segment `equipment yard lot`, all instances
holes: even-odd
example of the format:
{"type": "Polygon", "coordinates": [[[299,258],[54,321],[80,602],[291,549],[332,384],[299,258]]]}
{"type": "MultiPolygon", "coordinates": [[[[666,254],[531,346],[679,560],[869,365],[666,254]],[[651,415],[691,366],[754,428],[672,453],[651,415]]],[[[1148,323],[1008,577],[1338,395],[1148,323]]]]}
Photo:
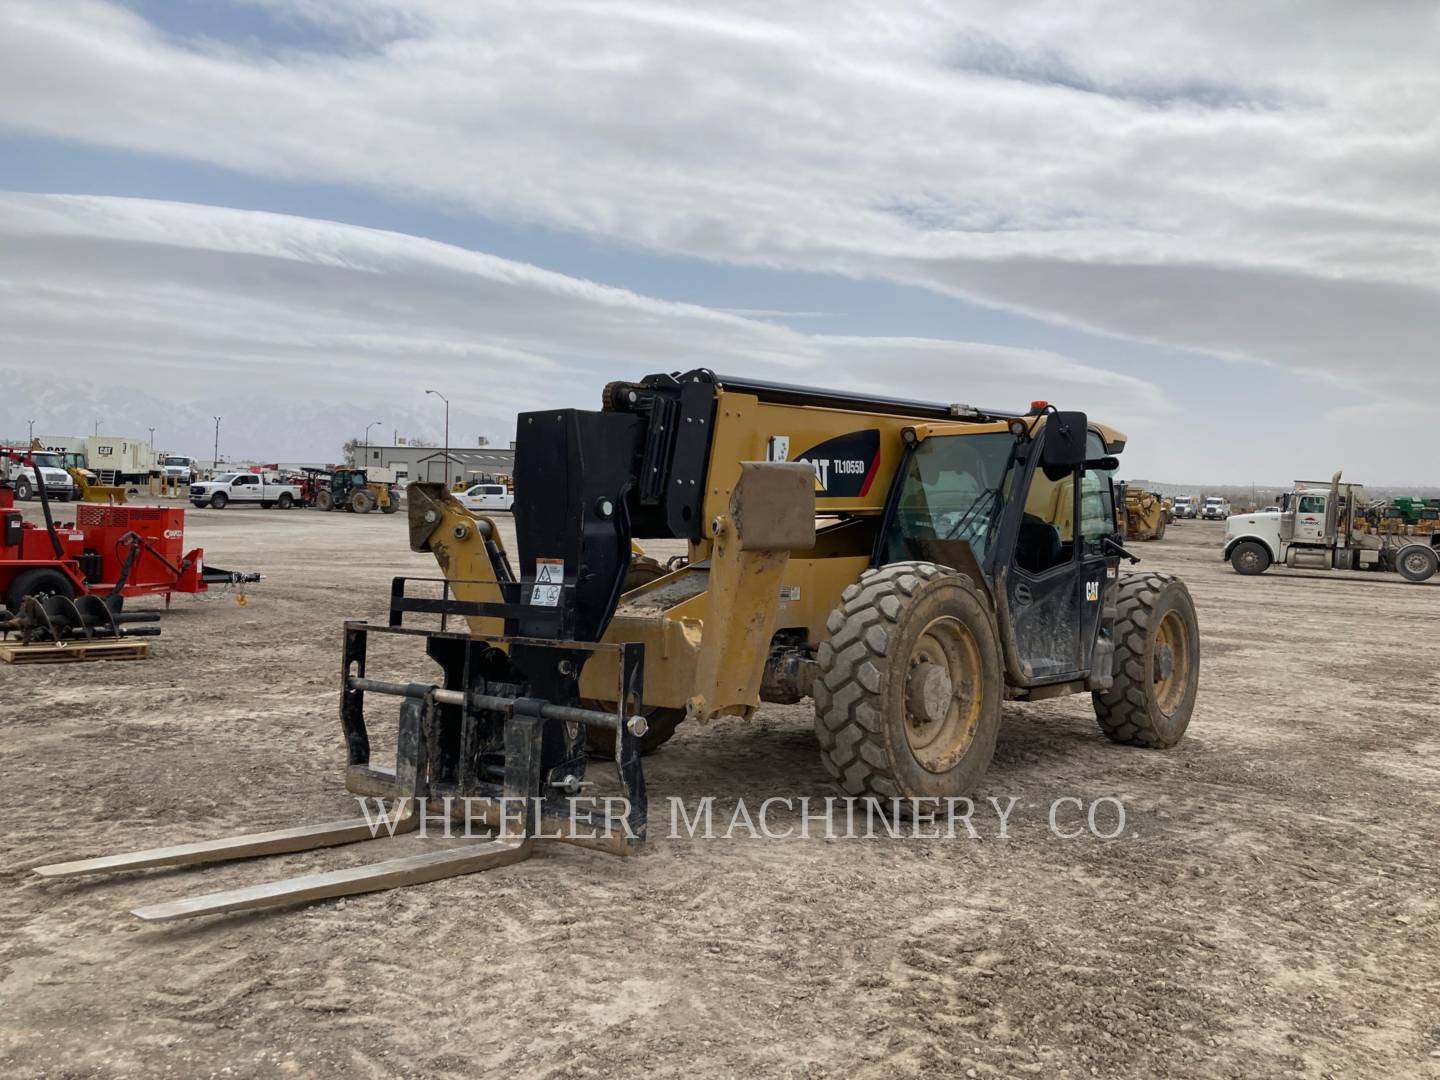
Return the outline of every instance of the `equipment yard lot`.
{"type": "MultiPolygon", "coordinates": [[[[337,716],[341,620],[384,617],[391,575],[436,576],[433,556],[408,551],[404,515],[187,514],[188,538],[220,562],[266,573],[242,609],[221,592],[201,601],[179,596],[147,663],[0,670],[0,757],[5,761],[0,909],[0,1074],[62,1076],[754,1076],[1397,1076],[1440,1070],[1440,989],[1435,828],[1440,802],[1440,643],[1433,631],[1440,591],[1396,579],[1282,570],[1242,578],[1220,560],[1224,523],[1185,522],[1139,550],[1146,567],[1182,574],[1199,606],[1203,662],[1198,705],[1186,740],[1166,753],[1107,743],[1084,696],[1008,708],[973,820],[982,839],[722,839],[669,839],[669,798],[714,796],[717,834],[741,797],[753,813],[765,798],[836,795],[817,753],[810,705],[763,706],[758,724],[729,719],[681,734],[648,762],[652,840],[630,860],[552,844],[527,864],[309,907],[150,926],[129,917],[129,907],[375,857],[346,847],[266,861],[45,884],[28,874],[39,863],[354,815],[337,716]],[[1056,839],[1047,818],[1056,799],[1122,798],[1128,825],[1122,840],[1056,839]],[[1004,840],[984,797],[1019,797],[1004,840]]],[[[444,842],[411,836],[388,841],[398,853],[444,842]]],[[[1061,828],[1084,824],[1071,803],[1060,806],[1061,828]]],[[[782,831],[799,817],[779,807],[769,824],[782,831]]]]}

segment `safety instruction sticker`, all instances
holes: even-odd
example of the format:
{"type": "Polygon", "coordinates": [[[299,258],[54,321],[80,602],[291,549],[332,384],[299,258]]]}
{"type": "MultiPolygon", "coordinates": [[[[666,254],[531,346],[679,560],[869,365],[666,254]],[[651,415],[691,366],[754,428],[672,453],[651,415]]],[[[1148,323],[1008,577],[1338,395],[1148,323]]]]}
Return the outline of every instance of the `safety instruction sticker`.
{"type": "Polygon", "coordinates": [[[554,559],[537,559],[535,577],[530,600],[532,606],[558,607],[564,580],[564,560],[554,559]]]}

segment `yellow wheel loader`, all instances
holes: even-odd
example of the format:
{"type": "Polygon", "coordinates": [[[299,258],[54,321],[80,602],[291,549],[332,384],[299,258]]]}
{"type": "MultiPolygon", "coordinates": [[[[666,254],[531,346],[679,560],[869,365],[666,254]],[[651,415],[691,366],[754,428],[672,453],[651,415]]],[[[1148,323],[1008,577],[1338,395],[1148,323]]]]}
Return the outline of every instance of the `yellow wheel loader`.
{"type": "MultiPolygon", "coordinates": [[[[727,378],[700,370],[609,385],[600,410],[554,409],[518,416],[514,550],[489,518],[469,513],[442,484],[412,483],[407,499],[410,546],[437,558],[440,579],[394,579],[387,623],[347,622],[339,686],[349,791],[395,807],[381,836],[420,828],[437,802],[496,833],[452,848],[158,905],[136,914],[160,920],[370,891],[488,868],[528,857],[540,836],[625,853],[646,838],[647,800],[641,755],[684,726],[813,697],[819,756],[841,792],[904,813],[901,801],[958,798],[976,790],[993,756],[1004,703],[1088,692],[1101,731],[1114,742],[1164,749],[1180,741],[1192,716],[1199,670],[1199,633],[1191,597],[1182,581],[1161,573],[1124,573],[1113,476],[1126,438],[1113,428],[1039,402],[1013,413],[727,378]],[[379,697],[400,699],[395,764],[372,763],[367,708],[379,697]],[[430,670],[394,679],[367,670],[370,640],[384,638],[388,665],[396,643],[423,648],[430,670]],[[573,797],[597,780],[594,731],[614,768],[615,802],[578,813],[573,797]],[[636,555],[635,539],[684,540],[688,555],[665,567],[636,555]]],[[[292,851],[372,839],[376,826],[368,817],[39,868],[50,877],[292,851]]]]}

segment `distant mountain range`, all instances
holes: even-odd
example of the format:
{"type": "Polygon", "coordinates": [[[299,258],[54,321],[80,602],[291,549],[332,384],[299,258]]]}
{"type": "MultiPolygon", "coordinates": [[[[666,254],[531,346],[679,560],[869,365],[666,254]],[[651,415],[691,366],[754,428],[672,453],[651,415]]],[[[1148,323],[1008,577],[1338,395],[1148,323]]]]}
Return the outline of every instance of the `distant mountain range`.
{"type": "MultiPolygon", "coordinates": [[[[431,397],[433,407],[422,410],[409,403],[355,403],[345,399],[342,390],[333,401],[249,392],[176,402],[127,386],[80,385],[63,377],[0,371],[0,441],[24,440],[32,418],[37,436],[94,435],[97,423],[101,434],[147,440],[152,426],[156,450],[188,454],[209,463],[215,450],[215,414],[221,415],[219,450],[225,460],[338,462],[345,441],[363,438],[367,422],[384,420],[370,428],[370,442],[390,444],[397,433],[404,438],[420,437],[438,446],[443,438],[443,405],[431,397]]],[[[490,434],[493,444],[507,446],[514,420],[481,416],[452,407],[450,418],[451,445],[476,446],[478,433],[490,434]]]]}

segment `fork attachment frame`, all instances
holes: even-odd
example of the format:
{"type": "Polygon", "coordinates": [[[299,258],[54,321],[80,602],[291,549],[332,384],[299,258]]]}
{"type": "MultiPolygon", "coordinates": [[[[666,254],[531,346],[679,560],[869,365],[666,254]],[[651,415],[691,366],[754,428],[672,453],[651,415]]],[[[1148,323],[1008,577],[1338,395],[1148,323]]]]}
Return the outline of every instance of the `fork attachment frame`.
{"type": "Polygon", "coordinates": [[[644,646],[514,637],[489,638],[403,626],[405,611],[464,617],[479,614],[506,617],[509,604],[473,604],[451,599],[447,582],[440,600],[406,597],[404,579],[395,579],[390,625],[346,622],[342,671],[341,721],[347,748],[346,786],[354,795],[377,799],[377,810],[356,818],[37,867],[34,872],[47,879],[206,863],[297,852],[382,839],[416,831],[437,815],[464,820],[466,840],[456,846],[135,908],[133,914],[150,922],[279,906],[400,887],[494,868],[529,858],[538,838],[555,839],[616,854],[630,853],[646,836],[647,803],[638,747],[646,725],[640,714],[644,646]],[[439,684],[385,682],[366,676],[367,645],[372,632],[420,639],[444,673],[439,684]],[[615,762],[624,796],[607,801],[604,812],[583,811],[570,799],[586,786],[585,726],[591,723],[617,732],[615,762]],[[581,668],[592,655],[614,651],[620,676],[615,714],[584,708],[575,698],[581,668]],[[372,765],[365,707],[367,695],[400,696],[395,765],[372,765]],[[495,832],[492,839],[467,839],[476,820],[495,832]],[[618,817],[608,813],[611,800],[622,805],[618,817]]]}

